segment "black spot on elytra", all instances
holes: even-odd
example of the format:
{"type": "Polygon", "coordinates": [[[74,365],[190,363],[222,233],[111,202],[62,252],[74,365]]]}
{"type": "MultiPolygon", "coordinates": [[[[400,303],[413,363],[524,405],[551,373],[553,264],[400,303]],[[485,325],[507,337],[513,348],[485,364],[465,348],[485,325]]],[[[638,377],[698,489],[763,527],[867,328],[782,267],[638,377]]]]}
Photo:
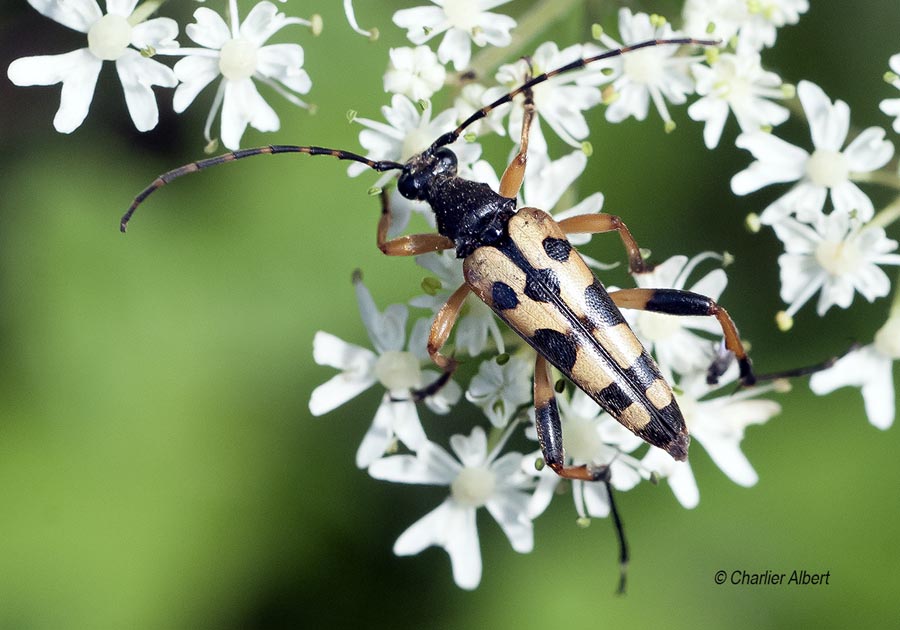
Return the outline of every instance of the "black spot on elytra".
{"type": "Polygon", "coordinates": [[[565,372],[570,373],[575,363],[577,355],[577,348],[573,339],[569,336],[552,329],[537,329],[532,338],[536,348],[554,365],[565,372]]]}
{"type": "Polygon", "coordinates": [[[560,292],[559,278],[553,270],[547,269],[531,269],[526,278],[526,283],[524,291],[526,296],[535,301],[540,302],[549,302],[554,296],[559,298],[560,292]]]}
{"type": "Polygon", "coordinates": [[[624,319],[618,309],[613,302],[606,290],[600,282],[595,279],[594,282],[585,289],[585,302],[587,306],[587,317],[597,327],[611,327],[623,323],[624,319]]]}
{"type": "Polygon", "coordinates": [[[565,239],[560,239],[552,237],[546,237],[543,241],[543,247],[548,257],[556,261],[563,262],[568,260],[572,247],[570,243],[565,239]]]}
{"type": "Polygon", "coordinates": [[[646,352],[642,352],[635,360],[625,371],[625,376],[628,381],[633,383],[639,388],[644,391],[652,385],[658,379],[662,378],[658,368],[652,358],[646,352]]]}
{"type": "Polygon", "coordinates": [[[492,299],[494,307],[500,310],[507,310],[516,308],[519,304],[519,300],[515,290],[503,282],[497,281],[492,286],[492,299]]]}
{"type": "Polygon", "coordinates": [[[607,409],[613,416],[618,418],[634,401],[617,383],[613,382],[598,392],[598,398],[608,407],[607,409]]]}
{"type": "Polygon", "coordinates": [[[682,460],[686,458],[689,441],[683,417],[677,406],[674,402],[657,413],[651,415],[651,421],[636,434],[649,443],[665,450],[678,460],[682,460]]]}

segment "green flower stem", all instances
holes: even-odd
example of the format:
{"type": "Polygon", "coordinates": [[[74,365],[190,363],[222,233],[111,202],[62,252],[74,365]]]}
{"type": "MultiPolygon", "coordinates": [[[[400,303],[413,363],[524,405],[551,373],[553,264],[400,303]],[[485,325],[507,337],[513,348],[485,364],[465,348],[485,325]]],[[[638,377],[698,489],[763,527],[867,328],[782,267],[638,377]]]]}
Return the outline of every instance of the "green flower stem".
{"type": "Polygon", "coordinates": [[[470,69],[478,79],[493,73],[503,63],[519,57],[526,46],[555,22],[565,17],[576,4],[580,4],[582,0],[542,0],[535,3],[529,11],[519,19],[517,25],[512,32],[512,41],[510,45],[502,48],[492,47],[483,48],[473,59],[470,69]]]}
{"type": "Polygon", "coordinates": [[[167,0],[147,0],[136,7],[133,13],[128,19],[129,23],[133,26],[144,22],[164,4],[167,0]]]}
{"type": "Polygon", "coordinates": [[[853,173],[851,179],[856,182],[873,183],[900,190],[900,174],[897,173],[895,168],[896,166],[895,162],[891,162],[886,168],[876,171],[865,173],[853,173]]]}
{"type": "Polygon", "coordinates": [[[893,202],[878,212],[872,220],[868,223],[866,227],[880,227],[885,228],[900,219],[900,195],[893,202]]]}

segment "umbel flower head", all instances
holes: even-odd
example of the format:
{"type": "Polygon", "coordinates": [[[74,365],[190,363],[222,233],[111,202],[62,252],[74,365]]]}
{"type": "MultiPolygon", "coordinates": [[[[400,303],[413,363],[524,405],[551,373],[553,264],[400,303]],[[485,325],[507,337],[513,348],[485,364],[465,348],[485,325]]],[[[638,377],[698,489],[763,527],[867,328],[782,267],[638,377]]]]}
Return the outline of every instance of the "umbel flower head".
{"type": "Polygon", "coordinates": [[[396,455],[377,460],[369,468],[370,475],[378,479],[402,483],[449,486],[450,494],[442,504],[408,528],[395,543],[394,552],[400,556],[413,555],[432,545],[443,547],[450,556],[454,580],[460,588],[473,589],[480,583],[482,567],[476,518],[477,508],[485,507],[501,527],[515,551],[528,554],[533,548],[533,527],[527,512],[529,496],[526,492],[534,486],[533,479],[520,470],[521,454],[513,452],[500,456],[505,437],[489,452],[485,431],[480,427],[475,427],[469,436],[455,435],[449,441],[458,461],[432,441],[422,444],[415,455],[396,455]]]}
{"type": "MultiPolygon", "coordinates": [[[[398,439],[415,451],[426,439],[411,392],[437,379],[437,374],[420,367],[429,361],[425,348],[426,326],[416,326],[406,345],[407,306],[392,304],[382,312],[378,310],[370,293],[357,273],[354,279],[360,312],[375,351],[348,343],[328,333],[319,331],[314,338],[314,358],[316,363],[336,368],[342,371],[313,391],[309,403],[311,414],[318,416],[331,411],[378,383],[384,387],[385,391],[374,418],[357,452],[356,464],[365,469],[398,439]]],[[[461,395],[459,387],[451,381],[438,392],[424,401],[435,413],[446,413],[461,395]]]]}
{"type": "Polygon", "coordinates": [[[258,92],[253,80],[264,83],[295,105],[307,107],[296,95],[308,93],[312,82],[303,68],[304,54],[301,45],[290,43],[265,45],[269,39],[285,26],[292,24],[312,26],[311,22],[299,18],[287,17],[270,2],[259,2],[243,21],[239,21],[236,0],[230,0],[231,24],[226,23],[219,14],[205,7],[198,8],[194,14],[195,22],[186,27],[187,36],[201,47],[176,50],[159,50],[159,54],[183,55],[184,59],[175,64],[174,71],[181,83],[175,91],[173,106],[176,112],[183,112],[203,89],[217,78],[221,77],[205,127],[206,141],[211,142],[210,130],[213,120],[221,108],[221,137],[223,145],[232,150],[239,148],[241,138],[248,125],[260,131],[277,131],[280,126],[279,117],[258,92]]]}
{"type": "Polygon", "coordinates": [[[830,196],[834,210],[848,214],[855,212],[862,222],[870,221],[875,211],[872,202],[851,179],[853,174],[871,172],[884,166],[893,155],[893,145],[885,139],[885,130],[875,127],[866,128],[843,149],[849,131],[850,107],[841,100],[832,102],[820,87],[808,81],[798,83],[797,93],[809,123],[814,151],[810,153],[770,134],[757,131],[740,134],[736,146],[749,150],[757,160],[732,178],[732,191],[738,195],[744,195],[774,183],[797,181],[793,188],[766,208],[760,217],[764,224],[774,224],[794,213],[800,221],[812,222],[823,212],[826,197],[830,196]]]}
{"type": "Polygon", "coordinates": [[[506,3],[510,0],[431,0],[434,6],[425,6],[399,10],[393,16],[394,25],[407,29],[407,36],[413,43],[419,45],[440,34],[445,34],[437,52],[439,60],[444,64],[452,61],[456,70],[463,70],[468,67],[471,57],[471,43],[478,45],[508,46],[511,40],[510,30],[516,26],[516,21],[505,15],[489,12],[496,7],[506,3]]]}
{"type": "Polygon", "coordinates": [[[87,116],[101,68],[106,61],[114,62],[125,96],[127,108],[138,131],[147,131],[155,127],[158,121],[158,109],[152,86],[174,87],[178,81],[172,69],[142,55],[140,51],[177,46],[178,27],[174,19],[158,18],[134,23],[137,0],[107,0],[105,15],[95,0],[28,0],[31,5],[43,15],[71,29],[85,34],[87,46],[64,54],[24,57],[11,62],[7,73],[12,83],[21,86],[62,84],[60,106],[54,118],[54,128],[61,133],[70,133],[79,127],[87,116]]]}

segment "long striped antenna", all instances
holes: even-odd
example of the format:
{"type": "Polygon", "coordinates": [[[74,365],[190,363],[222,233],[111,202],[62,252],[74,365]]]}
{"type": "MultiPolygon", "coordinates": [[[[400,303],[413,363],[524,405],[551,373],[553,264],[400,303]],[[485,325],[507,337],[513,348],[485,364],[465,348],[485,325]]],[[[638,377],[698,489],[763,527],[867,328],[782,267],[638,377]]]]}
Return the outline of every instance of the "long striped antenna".
{"type": "Polygon", "coordinates": [[[498,107],[511,102],[516,96],[553,77],[564,73],[580,69],[594,62],[620,56],[641,49],[665,45],[719,46],[721,40],[706,40],[690,38],[674,38],[672,39],[653,39],[611,50],[592,56],[576,60],[554,70],[535,76],[510,92],[472,114],[455,129],[440,136],[430,147],[432,151],[438,148],[455,142],[466,128],[484,117],[498,107]]]}
{"type": "Polygon", "coordinates": [[[190,163],[167,172],[156,178],[153,182],[137,195],[129,208],[120,221],[120,232],[126,232],[128,224],[137,208],[150,194],[179,177],[221,164],[259,155],[267,155],[283,153],[302,153],[312,155],[328,155],[341,160],[349,160],[359,162],[376,171],[381,172],[403,168],[402,164],[387,160],[375,161],[351,152],[315,146],[274,145],[238,150],[214,157],[190,163]]]}

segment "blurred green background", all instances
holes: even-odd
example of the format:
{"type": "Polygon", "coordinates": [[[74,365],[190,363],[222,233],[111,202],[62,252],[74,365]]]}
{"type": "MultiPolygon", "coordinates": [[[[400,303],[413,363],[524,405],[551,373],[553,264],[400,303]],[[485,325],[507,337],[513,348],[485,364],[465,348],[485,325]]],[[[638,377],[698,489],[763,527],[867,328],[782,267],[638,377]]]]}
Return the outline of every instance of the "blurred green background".
{"type": "MultiPolygon", "coordinates": [[[[132,196],[160,172],[202,156],[202,127],[211,97],[207,90],[183,117],[170,114],[171,90],[161,93],[162,120],[155,131],[139,135],[131,126],[114,71],[106,66],[86,124],[68,137],[52,131],[60,88],[17,88],[0,80],[0,207],[0,628],[267,628],[348,625],[375,627],[635,627],[890,627],[899,619],[898,427],[882,433],[867,423],[857,389],[817,398],[800,381],[770,425],[750,429],[743,448],[761,476],[757,486],[744,490],[724,478],[700,447],[691,452],[702,500],[691,512],[680,507],[667,487],[644,486],[619,498],[633,552],[629,594],[616,598],[615,538],[604,520],[579,530],[567,497],[536,522],[536,549],[518,556],[486,513],[478,515],[485,569],[481,587],[471,594],[454,587],[445,552],[436,549],[398,560],[390,550],[401,531],[440,502],[446,490],[378,483],[353,466],[353,455],[380,399],[374,390],[324,418],[309,417],[310,391],[334,373],[312,363],[310,342],[319,328],[365,346],[349,276],[359,267],[381,307],[414,294],[424,273],[410,260],[386,260],[373,245],[378,202],[365,194],[374,177],[346,178],[344,164],[301,156],[255,159],[181,180],[150,200],[123,238],[116,225],[132,196]],[[831,585],[815,587],[714,585],[716,570],[831,572],[831,585]]],[[[823,321],[806,307],[788,335],[776,331],[778,243],[770,232],[747,236],[741,219],[784,192],[780,186],[740,199],[729,193],[729,178],[751,160],[737,149],[704,150],[699,127],[679,109],[677,132],[666,136],[654,114],[646,124],[609,125],[594,111],[593,155],[580,192],[604,191],[607,210],[623,215],[636,236],[660,261],[674,254],[726,249],[737,256],[723,300],[753,345],[755,364],[765,372],[813,362],[871,336],[887,315],[888,300],[831,311],[823,321]]],[[[356,149],[359,127],[346,123],[348,108],[375,119],[387,99],[380,84],[389,46],[405,45],[403,33],[389,22],[394,10],[426,2],[356,2],[359,22],[383,33],[375,44],[350,32],[337,1],[286,3],[289,15],[323,14],[326,30],[318,40],[293,26],[305,48],[318,113],[312,117],[265,92],[283,120],[279,134],[246,133],[244,146],[278,141],[356,149]]],[[[850,104],[855,126],[890,126],[876,103],[897,93],[881,80],[890,55],[900,51],[900,5],[894,0],[815,3],[798,25],[784,28],[763,62],[790,83],[807,78],[850,104]]],[[[16,0],[0,8],[0,60],[74,50],[84,40],[16,0]]],[[[615,3],[588,2],[541,37],[565,44],[585,39],[594,20],[614,30],[615,3]]],[[[467,433],[479,416],[466,402],[448,419],[423,414],[426,428],[467,433]]],[[[619,243],[600,237],[588,252],[602,259],[620,259],[619,243]]],[[[792,120],[778,134],[809,147],[806,126],[792,120]]],[[[185,26],[195,5],[178,1],[162,10],[185,26]]],[[[675,17],[679,2],[627,4],[675,17]]],[[[519,16],[528,3],[514,2],[501,10],[519,16]]],[[[733,147],[733,119],[722,142],[733,147]]],[[[871,188],[877,205],[889,198],[871,188]]]]}

